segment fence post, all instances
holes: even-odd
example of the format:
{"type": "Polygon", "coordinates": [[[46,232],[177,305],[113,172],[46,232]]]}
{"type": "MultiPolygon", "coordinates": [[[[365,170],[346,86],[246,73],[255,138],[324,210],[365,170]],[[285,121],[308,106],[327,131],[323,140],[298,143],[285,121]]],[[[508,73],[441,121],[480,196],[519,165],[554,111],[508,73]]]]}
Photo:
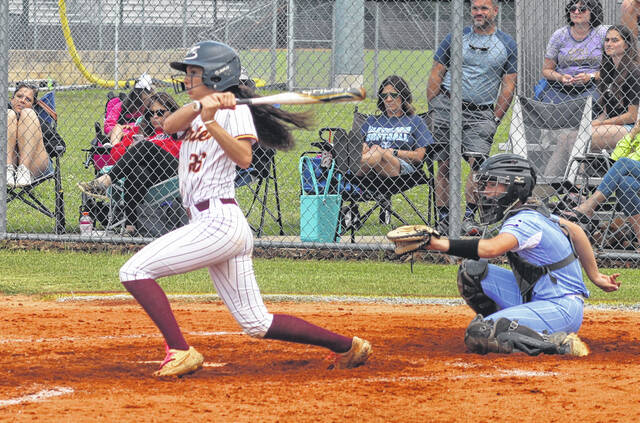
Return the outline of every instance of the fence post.
{"type": "MultiPolygon", "coordinates": [[[[0,209],[0,237],[4,237],[7,231],[7,202],[6,177],[7,173],[5,170],[7,166],[7,109],[3,108],[4,112],[0,112],[0,170],[0,209]]],[[[8,24],[9,6],[7,1],[0,4],[0,100],[0,104],[8,104],[8,69],[9,53],[8,24]]]]}
{"type": "Polygon", "coordinates": [[[332,86],[341,87],[363,86],[364,56],[364,0],[337,0],[335,4],[335,27],[333,36],[336,46],[334,53],[335,57],[335,77],[332,86]]]}
{"type": "Polygon", "coordinates": [[[462,52],[463,18],[464,8],[463,0],[454,0],[451,5],[452,9],[451,36],[451,64],[448,70],[451,75],[450,141],[449,180],[449,234],[455,238],[459,238],[461,221],[461,186],[464,182],[461,175],[461,166],[462,158],[461,154],[462,132],[462,52]]]}

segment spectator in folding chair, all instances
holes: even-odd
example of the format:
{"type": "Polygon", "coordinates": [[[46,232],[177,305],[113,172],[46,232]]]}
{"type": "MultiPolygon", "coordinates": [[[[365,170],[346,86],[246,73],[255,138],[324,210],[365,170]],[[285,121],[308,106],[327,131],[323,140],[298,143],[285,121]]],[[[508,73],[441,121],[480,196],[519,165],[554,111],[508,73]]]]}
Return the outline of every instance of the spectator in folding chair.
{"type": "Polygon", "coordinates": [[[378,90],[377,105],[382,114],[368,116],[361,129],[365,137],[360,171],[357,175],[365,175],[373,171],[381,176],[392,177],[413,173],[417,170],[425,156],[426,146],[433,143],[433,138],[423,118],[415,114],[415,110],[412,104],[412,95],[409,87],[404,79],[395,75],[386,78],[381,84],[378,90]]]}
{"type": "Polygon", "coordinates": [[[592,96],[596,101],[599,96],[596,83],[599,79],[599,72],[604,40],[608,26],[602,25],[603,15],[602,6],[600,0],[569,0],[565,8],[565,13],[567,25],[555,31],[548,42],[543,65],[542,75],[549,82],[541,94],[540,101],[556,104],[578,98],[592,96]]]}
{"type": "Polygon", "coordinates": [[[632,130],[637,118],[640,101],[640,70],[637,43],[631,31],[623,25],[614,25],[609,28],[606,34],[604,45],[604,53],[600,73],[600,81],[598,85],[600,96],[598,103],[602,112],[592,123],[592,136],[591,151],[598,152],[604,149],[610,151],[614,148],[617,142],[632,130]]]}
{"type": "Polygon", "coordinates": [[[178,169],[178,160],[181,140],[176,139],[175,134],[166,134],[162,126],[166,117],[178,109],[178,105],[170,95],[163,92],[150,95],[148,105],[140,127],[141,135],[137,134],[124,137],[122,141],[111,149],[111,156],[116,163],[108,172],[89,182],[82,182],[77,185],[85,194],[98,199],[108,199],[107,191],[114,181],[124,180],[124,195],[126,226],[126,233],[135,234],[139,225],[137,218],[136,208],[151,186],[177,175],[178,169]],[[143,136],[143,140],[137,139],[143,136]]]}
{"type": "Polygon", "coordinates": [[[132,90],[123,99],[119,96],[115,96],[107,103],[103,130],[105,134],[109,136],[111,145],[117,145],[129,130],[136,126],[136,122],[139,122],[143,116],[145,111],[145,105],[148,101],[148,99],[155,91],[151,77],[144,72],[136,81],[132,90]]]}
{"type": "Polygon", "coordinates": [[[627,218],[638,242],[640,242],[640,125],[636,125],[629,134],[619,141],[610,158],[616,161],[606,173],[594,193],[583,202],[573,209],[564,211],[563,215],[566,219],[583,224],[590,224],[597,208],[615,193],[617,201],[622,212],[627,218]]]}
{"type": "Polygon", "coordinates": [[[32,184],[34,180],[42,175],[53,172],[53,166],[45,146],[45,135],[49,136],[53,135],[58,136],[56,131],[40,118],[33,107],[37,104],[38,88],[24,83],[19,83],[9,103],[7,121],[8,125],[7,154],[7,186],[11,188],[28,186],[32,184]]]}
{"type": "MultiPolygon", "coordinates": [[[[470,9],[474,25],[464,28],[462,38],[462,154],[474,171],[485,157],[489,155],[495,134],[502,118],[510,106],[515,91],[517,75],[517,46],[515,40],[509,35],[496,28],[495,20],[499,9],[497,0],[472,0],[470,9]]],[[[433,118],[433,134],[437,143],[449,144],[451,104],[450,92],[451,86],[450,62],[451,34],[448,34],[437,49],[428,82],[427,97],[433,118]]],[[[436,198],[440,232],[448,233],[449,211],[449,148],[445,148],[433,159],[438,161],[438,171],[436,179],[436,198]]],[[[466,181],[465,194],[467,204],[463,225],[463,233],[471,235],[480,235],[480,230],[473,220],[478,208],[474,196],[473,170],[466,181]]]]}

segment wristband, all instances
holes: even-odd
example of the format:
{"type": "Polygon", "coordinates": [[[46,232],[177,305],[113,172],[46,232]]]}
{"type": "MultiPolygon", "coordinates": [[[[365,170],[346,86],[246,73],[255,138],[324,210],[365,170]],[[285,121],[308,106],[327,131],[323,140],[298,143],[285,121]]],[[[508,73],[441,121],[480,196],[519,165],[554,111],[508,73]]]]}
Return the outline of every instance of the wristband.
{"type": "Polygon", "coordinates": [[[202,106],[201,107],[201,103],[197,100],[196,100],[191,103],[193,111],[200,111],[202,106]]]}
{"type": "Polygon", "coordinates": [[[446,254],[454,255],[459,257],[477,260],[479,259],[478,251],[478,247],[480,239],[476,238],[477,239],[454,239],[456,240],[449,239],[450,247],[446,254]]]}
{"type": "Polygon", "coordinates": [[[214,119],[212,119],[210,120],[203,122],[206,126],[207,125],[216,123],[218,122],[214,119]]]}

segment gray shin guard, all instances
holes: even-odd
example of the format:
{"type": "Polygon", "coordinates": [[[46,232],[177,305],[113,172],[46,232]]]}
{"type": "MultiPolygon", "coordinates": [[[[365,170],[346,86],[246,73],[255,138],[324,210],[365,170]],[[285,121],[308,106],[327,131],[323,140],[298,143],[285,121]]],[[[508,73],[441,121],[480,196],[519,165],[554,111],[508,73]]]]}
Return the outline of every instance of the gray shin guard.
{"type": "Polygon", "coordinates": [[[485,320],[479,314],[469,325],[465,333],[465,343],[471,352],[482,354],[490,352],[509,354],[515,352],[523,352],[534,357],[540,353],[551,354],[564,354],[566,348],[560,344],[566,337],[566,333],[556,333],[551,336],[543,335],[525,326],[519,325],[518,322],[503,318],[494,323],[492,320],[485,320]]]}
{"type": "Polygon", "coordinates": [[[486,259],[476,260],[468,260],[463,261],[459,268],[457,278],[457,284],[460,295],[471,308],[477,313],[486,316],[495,313],[498,308],[494,301],[485,294],[482,289],[481,282],[486,276],[488,272],[488,262],[486,259]]]}

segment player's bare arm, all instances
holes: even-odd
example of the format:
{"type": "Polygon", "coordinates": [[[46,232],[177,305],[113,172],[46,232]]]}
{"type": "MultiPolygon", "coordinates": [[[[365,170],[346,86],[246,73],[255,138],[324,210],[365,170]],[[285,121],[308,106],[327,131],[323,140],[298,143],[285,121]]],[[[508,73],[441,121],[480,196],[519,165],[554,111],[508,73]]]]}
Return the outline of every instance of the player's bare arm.
{"type": "Polygon", "coordinates": [[[200,99],[201,105],[201,117],[208,131],[215,139],[232,161],[242,168],[247,168],[251,165],[252,157],[251,143],[247,140],[238,140],[230,135],[215,119],[216,112],[220,109],[234,109],[236,104],[236,99],[233,93],[227,92],[217,92],[205,96],[200,99]]]}
{"type": "Polygon", "coordinates": [[[441,63],[435,61],[433,64],[428,82],[427,93],[427,98],[429,102],[440,93],[440,87],[445,74],[447,70],[447,67],[441,63]]]}
{"type": "Polygon", "coordinates": [[[501,90],[496,102],[495,107],[495,116],[501,119],[506,113],[510,105],[514,95],[516,86],[517,78],[516,72],[511,74],[507,74],[503,76],[501,86],[501,90]]]}
{"type": "Polygon", "coordinates": [[[597,286],[605,292],[609,292],[616,291],[620,285],[616,278],[621,275],[617,273],[610,275],[605,275],[599,271],[595,258],[592,247],[584,230],[578,225],[565,219],[560,218],[559,222],[567,227],[569,231],[580,262],[589,279],[597,286]]]}
{"type": "Polygon", "coordinates": [[[187,130],[190,126],[192,120],[198,115],[199,111],[194,111],[192,106],[189,104],[183,106],[179,109],[167,117],[164,122],[163,126],[163,130],[167,133],[171,134],[176,133],[187,130]]]}

